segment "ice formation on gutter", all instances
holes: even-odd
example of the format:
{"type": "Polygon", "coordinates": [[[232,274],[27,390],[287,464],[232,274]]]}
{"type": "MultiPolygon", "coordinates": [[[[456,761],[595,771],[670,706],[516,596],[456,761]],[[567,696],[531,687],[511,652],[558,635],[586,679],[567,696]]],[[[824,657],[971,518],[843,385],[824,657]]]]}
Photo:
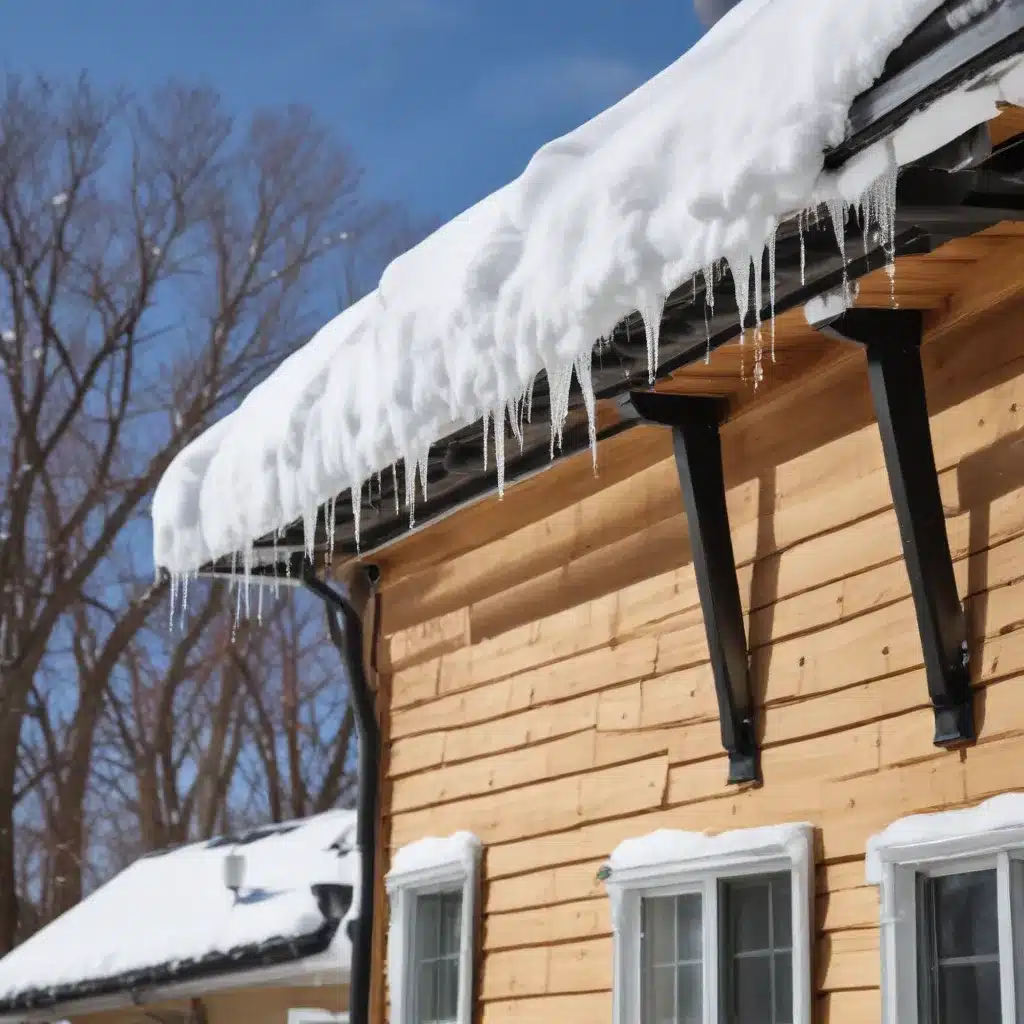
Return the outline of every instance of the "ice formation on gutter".
{"type": "MultiPolygon", "coordinates": [[[[302,518],[310,542],[322,507],[333,523],[333,497],[404,461],[407,505],[413,518],[416,477],[425,491],[427,455],[434,441],[482,418],[494,437],[501,491],[507,423],[515,437],[538,372],[546,370],[550,382],[553,443],[560,440],[573,373],[580,379],[594,439],[594,398],[589,375],[592,347],[634,309],[645,317],[651,373],[657,362],[660,318],[667,295],[699,272],[709,284],[727,262],[736,281],[741,316],[749,314],[746,284],[754,270],[757,308],[761,308],[761,260],[782,220],[825,206],[831,213],[840,247],[849,206],[879,227],[883,246],[893,246],[896,169],[996,113],[991,94],[935,106],[831,175],[823,169],[823,152],[844,139],[849,106],[879,75],[889,53],[939,4],[938,0],[745,0],[673,65],[584,126],[540,149],[519,178],[462,214],[388,267],[377,290],[330,322],[228,416],[185,449],[167,471],[153,499],[155,561],[178,578],[212,560],[239,552],[245,569],[252,567],[253,541],[302,518]]],[[[755,380],[761,358],[761,325],[755,325],[755,380]]]]}

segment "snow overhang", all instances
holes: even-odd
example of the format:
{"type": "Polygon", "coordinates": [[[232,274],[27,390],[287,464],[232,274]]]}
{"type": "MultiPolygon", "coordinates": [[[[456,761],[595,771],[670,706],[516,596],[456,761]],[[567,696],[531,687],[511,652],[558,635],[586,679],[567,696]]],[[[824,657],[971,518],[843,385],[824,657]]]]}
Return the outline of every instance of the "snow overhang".
{"type": "Polygon", "coordinates": [[[675,64],[579,130],[541,149],[520,178],[458,218],[388,268],[378,290],[334,320],[242,404],[181,454],[161,482],[153,504],[156,563],[173,573],[243,574],[296,579],[309,552],[368,553],[551,464],[634,424],[613,400],[687,365],[737,336],[742,322],[791,309],[908,254],[921,252],[1023,214],[1022,157],[1015,145],[985,149],[985,126],[1001,101],[1018,102],[1024,91],[1018,56],[1024,48],[1024,0],[865,0],[855,5],[829,0],[746,0],[675,64]],[[866,200],[874,227],[870,233],[844,220],[842,255],[834,227],[837,211],[866,200]],[[752,269],[766,264],[765,245],[774,255],[774,296],[748,284],[752,269]]]}

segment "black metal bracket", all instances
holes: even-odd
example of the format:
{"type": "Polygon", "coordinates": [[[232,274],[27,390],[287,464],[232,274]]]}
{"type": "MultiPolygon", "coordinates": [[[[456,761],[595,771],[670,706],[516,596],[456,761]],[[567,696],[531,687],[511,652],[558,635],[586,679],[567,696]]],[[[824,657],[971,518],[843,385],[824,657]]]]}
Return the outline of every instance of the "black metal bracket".
{"type": "MultiPolygon", "coordinates": [[[[346,670],[358,741],[358,776],[356,846],[359,856],[358,911],[349,922],[348,932],[352,947],[349,994],[349,1011],[352,1024],[368,1024],[369,1019],[376,868],[376,835],[379,804],[379,774],[381,743],[374,694],[368,682],[363,646],[363,623],[359,613],[348,598],[316,575],[311,564],[307,561],[302,563],[300,578],[303,586],[325,604],[330,636],[341,657],[346,670]]],[[[372,590],[379,574],[376,567],[364,567],[356,570],[365,574],[364,586],[372,590]]]]}
{"type": "Polygon", "coordinates": [[[825,334],[865,346],[872,395],[916,613],[924,657],[928,687],[935,714],[935,745],[945,747],[975,740],[966,619],[958,593],[945,524],[932,442],[920,349],[924,319],[918,310],[852,309],[815,326],[825,334]]]}
{"type": "Polygon", "coordinates": [[[719,707],[722,741],[729,757],[728,783],[756,782],[761,779],[748,660],[748,650],[726,502],[720,432],[726,406],[721,400],[634,390],[628,397],[635,415],[640,421],[672,428],[675,459],[689,527],[692,555],[719,707]]]}

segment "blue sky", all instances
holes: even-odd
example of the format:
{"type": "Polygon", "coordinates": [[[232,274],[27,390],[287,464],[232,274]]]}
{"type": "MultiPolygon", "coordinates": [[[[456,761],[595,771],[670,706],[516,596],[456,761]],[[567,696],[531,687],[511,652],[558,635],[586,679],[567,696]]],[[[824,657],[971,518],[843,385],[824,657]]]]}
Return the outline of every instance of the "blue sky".
{"type": "Polygon", "coordinates": [[[6,70],[39,71],[58,76],[88,70],[99,82],[144,88],[171,76],[216,86],[236,111],[292,102],[310,104],[353,150],[374,195],[405,201],[416,214],[447,219],[518,174],[537,146],[586,120],[674,60],[694,42],[701,30],[687,0],[296,0],[35,0],[5,4],[0,60],[6,70]]]}

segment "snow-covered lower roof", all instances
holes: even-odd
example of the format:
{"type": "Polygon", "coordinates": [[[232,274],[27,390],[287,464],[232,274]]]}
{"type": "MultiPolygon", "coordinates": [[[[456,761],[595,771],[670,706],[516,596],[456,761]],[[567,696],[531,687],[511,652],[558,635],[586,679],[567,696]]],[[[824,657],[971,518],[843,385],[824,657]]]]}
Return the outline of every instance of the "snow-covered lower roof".
{"type": "Polygon", "coordinates": [[[339,921],[324,910],[314,886],[349,886],[349,904],[358,857],[349,851],[356,814],[339,809],[296,822],[259,829],[237,839],[200,842],[142,858],[0,961],[0,1013],[62,1004],[98,995],[172,984],[201,975],[207,979],[269,961],[277,963],[326,953],[342,972],[348,970],[350,950],[339,921]],[[238,898],[225,884],[225,858],[233,852],[245,858],[238,898]]]}
{"type": "MultiPolygon", "coordinates": [[[[162,479],[153,503],[155,561],[175,575],[239,551],[247,562],[253,541],[301,518],[310,543],[320,507],[404,459],[407,498],[431,443],[459,428],[490,416],[500,459],[507,414],[514,425],[535,377],[544,370],[550,383],[553,430],[560,428],[575,371],[592,414],[591,350],[623,317],[639,309],[647,325],[649,361],[656,364],[660,315],[665,298],[683,282],[727,259],[736,280],[746,282],[782,220],[824,203],[836,210],[868,198],[876,219],[894,202],[895,170],[902,157],[890,137],[862,152],[836,173],[825,169],[825,152],[845,140],[851,103],[877,79],[891,53],[942,1],[932,0],[744,0],[674,64],[584,126],[540,149],[519,178],[459,216],[388,267],[377,290],[333,320],[230,414],[181,453],[162,479]]],[[[946,142],[965,127],[952,123],[946,142]]],[[[736,300],[745,314],[746,289],[736,300]]]]}

